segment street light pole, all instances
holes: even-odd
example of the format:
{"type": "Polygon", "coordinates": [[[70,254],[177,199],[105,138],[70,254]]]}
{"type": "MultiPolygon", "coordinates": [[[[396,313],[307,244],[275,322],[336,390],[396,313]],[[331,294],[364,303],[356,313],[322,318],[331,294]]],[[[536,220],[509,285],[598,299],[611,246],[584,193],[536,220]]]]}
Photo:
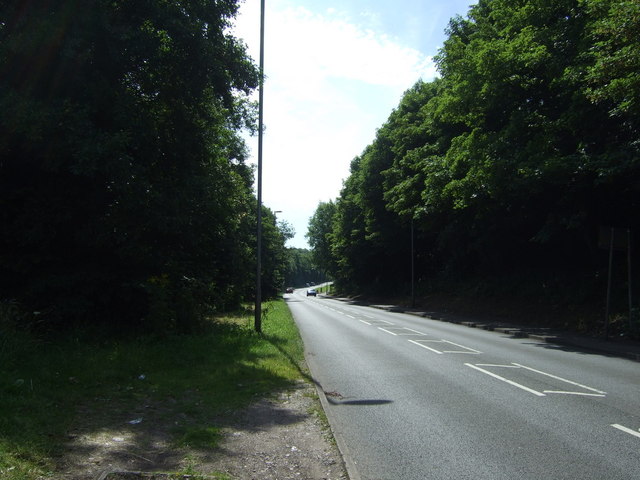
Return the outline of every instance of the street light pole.
{"type": "Polygon", "coordinates": [[[265,0],[261,0],[260,46],[259,71],[259,107],[258,130],[258,156],[257,201],[257,244],[256,251],[257,261],[256,286],[255,315],[254,324],[256,332],[262,333],[261,318],[261,305],[262,301],[261,288],[261,276],[262,270],[261,261],[262,239],[262,167],[263,133],[263,98],[264,76],[264,35],[265,13],[265,0]]]}

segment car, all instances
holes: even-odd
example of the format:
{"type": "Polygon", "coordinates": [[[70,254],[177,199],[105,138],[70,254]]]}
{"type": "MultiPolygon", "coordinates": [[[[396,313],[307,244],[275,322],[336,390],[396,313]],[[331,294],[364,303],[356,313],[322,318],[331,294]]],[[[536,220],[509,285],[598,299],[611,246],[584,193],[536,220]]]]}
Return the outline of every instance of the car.
{"type": "Polygon", "coordinates": [[[285,292],[289,294],[294,293],[294,291],[293,287],[287,287],[285,292]]]}
{"type": "Polygon", "coordinates": [[[308,289],[306,295],[309,296],[317,296],[317,293],[315,289],[311,288],[312,289],[308,289]]]}

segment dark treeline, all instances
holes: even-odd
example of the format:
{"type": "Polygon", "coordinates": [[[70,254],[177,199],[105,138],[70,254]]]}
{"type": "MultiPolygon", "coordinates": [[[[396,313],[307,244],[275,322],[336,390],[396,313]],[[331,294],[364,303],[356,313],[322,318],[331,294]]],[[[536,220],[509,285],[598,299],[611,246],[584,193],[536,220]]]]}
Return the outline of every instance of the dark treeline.
{"type": "MultiPolygon", "coordinates": [[[[61,0],[43,2],[1,0],[0,9],[0,300],[20,305],[25,312],[39,312],[33,319],[52,325],[103,322],[152,328],[187,329],[209,312],[232,308],[253,295],[255,280],[255,200],[252,169],[246,164],[247,149],[237,133],[243,128],[254,128],[254,108],[247,96],[258,86],[259,72],[246,53],[244,45],[229,34],[229,26],[238,9],[237,0],[208,1],[184,0],[153,1],[61,0]]],[[[274,213],[264,209],[264,296],[274,295],[283,286],[286,231],[278,230],[274,213]]]]}
{"type": "Polygon", "coordinates": [[[287,264],[285,272],[285,283],[287,287],[303,287],[309,284],[318,284],[324,282],[327,278],[325,273],[317,267],[310,250],[297,248],[287,248],[287,264]]]}
{"type": "MultiPolygon", "coordinates": [[[[404,96],[369,146],[354,160],[338,200],[320,205],[309,226],[310,242],[323,265],[346,292],[395,294],[409,291],[412,225],[414,230],[416,278],[421,295],[472,281],[477,291],[490,294],[491,285],[504,294],[527,291],[552,303],[567,294],[576,303],[605,296],[608,252],[597,243],[601,227],[617,227],[637,233],[639,224],[640,178],[640,3],[635,0],[480,0],[467,16],[451,19],[446,40],[436,59],[440,77],[432,82],[418,82],[404,96]]],[[[626,273],[624,255],[616,253],[618,272],[626,273]]],[[[616,281],[623,292],[627,281],[622,273],[616,281]]]]}

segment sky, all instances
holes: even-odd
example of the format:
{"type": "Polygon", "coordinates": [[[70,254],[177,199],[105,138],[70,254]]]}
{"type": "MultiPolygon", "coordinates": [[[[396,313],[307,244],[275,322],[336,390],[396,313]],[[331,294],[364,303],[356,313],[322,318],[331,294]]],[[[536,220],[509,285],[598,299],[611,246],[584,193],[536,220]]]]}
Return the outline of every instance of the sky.
{"type": "MultiPolygon", "coordinates": [[[[404,92],[420,80],[431,81],[437,74],[433,59],[446,38],[444,30],[454,15],[466,16],[472,0],[265,0],[264,85],[264,122],[262,172],[262,199],[264,205],[277,213],[278,220],[287,222],[295,230],[295,237],[287,242],[288,247],[309,248],[306,237],[308,223],[319,203],[337,199],[352,160],[374,141],[376,133],[399,103],[404,92]]],[[[244,0],[232,33],[247,44],[249,54],[258,65],[260,41],[260,0],[244,0]]],[[[250,163],[257,164],[258,138],[245,136],[251,155],[250,163]]]]}

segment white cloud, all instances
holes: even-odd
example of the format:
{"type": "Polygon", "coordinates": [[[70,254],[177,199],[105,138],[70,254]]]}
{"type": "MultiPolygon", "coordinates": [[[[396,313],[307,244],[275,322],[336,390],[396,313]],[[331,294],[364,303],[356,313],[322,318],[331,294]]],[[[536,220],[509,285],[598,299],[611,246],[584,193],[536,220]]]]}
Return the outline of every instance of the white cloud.
{"type": "MultiPolygon", "coordinates": [[[[301,7],[288,6],[286,2],[268,2],[265,31],[265,126],[263,164],[263,202],[273,210],[282,210],[278,217],[292,223],[297,233],[290,245],[304,247],[308,219],[314,212],[318,202],[337,198],[351,160],[373,141],[375,133],[398,103],[403,92],[421,78],[429,80],[436,75],[432,59],[385,34],[362,28],[348,21],[347,16],[333,9],[320,14],[301,7]]],[[[242,8],[235,34],[246,40],[253,58],[259,59],[259,1],[248,1],[242,8]]],[[[250,143],[253,152],[257,155],[257,142],[250,143]]]]}

